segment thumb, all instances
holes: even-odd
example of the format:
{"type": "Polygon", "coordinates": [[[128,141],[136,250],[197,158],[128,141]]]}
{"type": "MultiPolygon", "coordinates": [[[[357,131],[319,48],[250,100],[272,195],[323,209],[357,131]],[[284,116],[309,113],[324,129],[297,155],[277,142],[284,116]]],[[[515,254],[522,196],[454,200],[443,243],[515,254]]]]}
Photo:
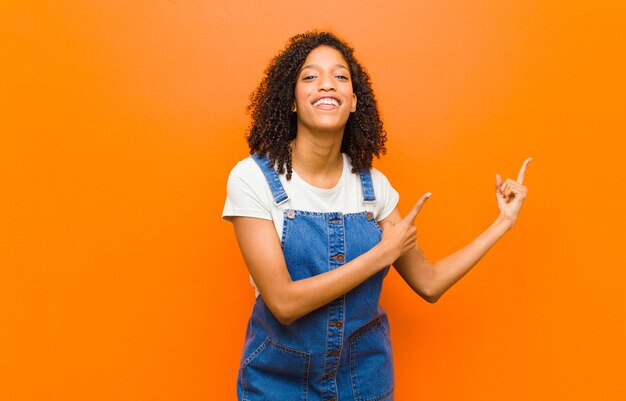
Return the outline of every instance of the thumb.
{"type": "Polygon", "coordinates": [[[417,215],[420,211],[427,199],[429,199],[432,194],[428,192],[419,199],[418,201],[404,219],[404,220],[410,222],[412,225],[417,215]]]}

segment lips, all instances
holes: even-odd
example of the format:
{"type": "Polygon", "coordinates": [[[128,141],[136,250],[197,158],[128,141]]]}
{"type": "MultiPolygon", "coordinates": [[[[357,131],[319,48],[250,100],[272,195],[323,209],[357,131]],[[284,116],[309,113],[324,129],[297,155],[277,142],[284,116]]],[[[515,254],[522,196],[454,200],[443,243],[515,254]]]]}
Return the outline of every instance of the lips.
{"type": "Polygon", "coordinates": [[[318,98],[312,103],[313,107],[328,110],[333,109],[339,107],[340,103],[340,102],[337,98],[330,96],[324,96],[319,98],[318,98]]]}

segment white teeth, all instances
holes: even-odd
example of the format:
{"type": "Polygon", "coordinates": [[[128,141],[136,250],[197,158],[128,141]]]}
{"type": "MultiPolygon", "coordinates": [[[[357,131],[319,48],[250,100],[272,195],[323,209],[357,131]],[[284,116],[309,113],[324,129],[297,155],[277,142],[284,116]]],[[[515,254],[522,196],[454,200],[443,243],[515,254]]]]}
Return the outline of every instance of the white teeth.
{"type": "Polygon", "coordinates": [[[317,106],[321,104],[325,104],[338,106],[339,104],[337,100],[332,98],[321,98],[314,103],[313,106],[317,106]]]}

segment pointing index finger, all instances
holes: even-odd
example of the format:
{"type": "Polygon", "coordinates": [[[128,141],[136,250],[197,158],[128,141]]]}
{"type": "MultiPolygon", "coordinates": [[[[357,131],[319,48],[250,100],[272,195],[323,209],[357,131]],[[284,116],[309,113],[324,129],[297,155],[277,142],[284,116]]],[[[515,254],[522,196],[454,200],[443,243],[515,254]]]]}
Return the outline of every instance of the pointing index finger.
{"type": "Polygon", "coordinates": [[[419,212],[426,201],[432,194],[429,192],[422,196],[407,215],[404,220],[410,221],[413,225],[416,217],[419,212]]]}
{"type": "Polygon", "coordinates": [[[526,170],[528,163],[533,159],[531,158],[527,158],[524,162],[522,166],[518,175],[517,181],[519,184],[523,184],[524,177],[525,177],[526,170]]]}

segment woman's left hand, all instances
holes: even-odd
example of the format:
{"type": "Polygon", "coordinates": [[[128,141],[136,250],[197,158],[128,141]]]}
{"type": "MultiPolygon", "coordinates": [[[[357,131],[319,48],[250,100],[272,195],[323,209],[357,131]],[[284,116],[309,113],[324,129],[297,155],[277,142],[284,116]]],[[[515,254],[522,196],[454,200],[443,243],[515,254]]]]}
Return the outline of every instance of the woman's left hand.
{"type": "Polygon", "coordinates": [[[509,221],[511,225],[514,225],[517,220],[520,210],[526,197],[528,191],[526,187],[522,185],[526,171],[526,167],[533,158],[527,158],[524,162],[518,175],[517,181],[513,181],[512,179],[508,179],[503,183],[499,174],[496,174],[496,196],[501,217],[509,221]]]}

